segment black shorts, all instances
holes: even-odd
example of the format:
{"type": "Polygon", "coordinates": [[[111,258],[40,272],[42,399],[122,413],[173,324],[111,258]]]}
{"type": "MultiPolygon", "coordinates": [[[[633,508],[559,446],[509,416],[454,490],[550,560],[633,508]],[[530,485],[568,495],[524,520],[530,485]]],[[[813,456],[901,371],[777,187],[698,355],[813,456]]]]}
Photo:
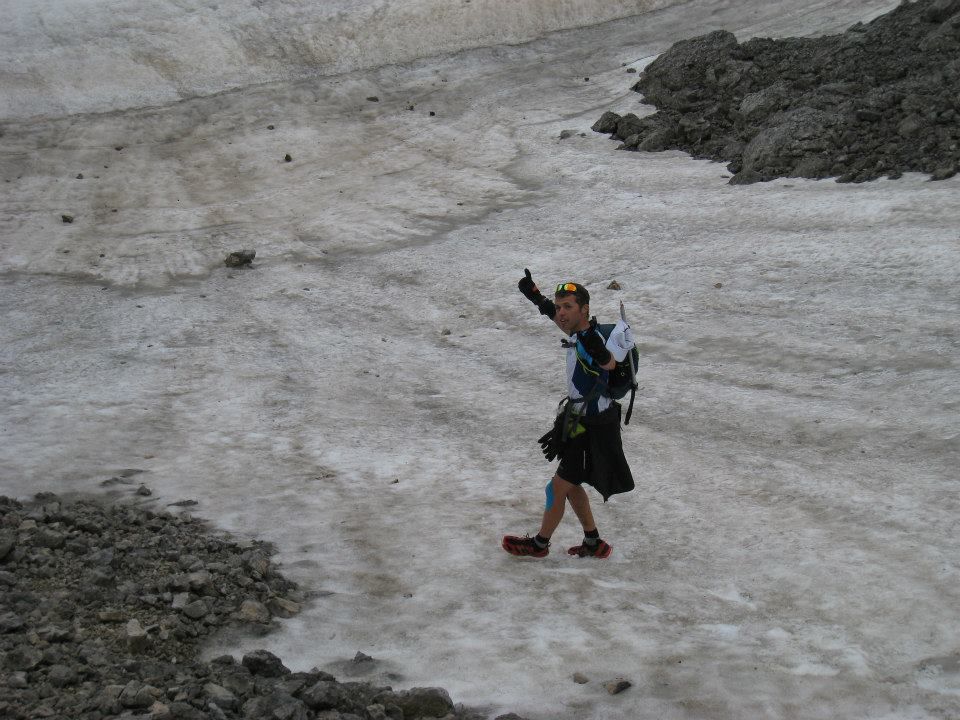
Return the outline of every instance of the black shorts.
{"type": "Polygon", "coordinates": [[[635,488],[632,474],[623,453],[620,431],[621,407],[615,403],[600,415],[581,418],[585,431],[569,441],[561,456],[556,476],[574,485],[590,484],[603,496],[604,502],[613,494],[627,492],[635,488]]]}
{"type": "Polygon", "coordinates": [[[578,486],[589,480],[590,470],[590,460],[589,431],[585,431],[568,442],[560,458],[560,463],[555,474],[567,482],[578,486]]]}

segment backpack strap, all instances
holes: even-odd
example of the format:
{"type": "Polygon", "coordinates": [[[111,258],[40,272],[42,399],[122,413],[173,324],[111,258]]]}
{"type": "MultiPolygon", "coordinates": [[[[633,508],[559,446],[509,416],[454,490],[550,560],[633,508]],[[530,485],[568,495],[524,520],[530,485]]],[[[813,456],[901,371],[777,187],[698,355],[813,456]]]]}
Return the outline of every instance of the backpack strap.
{"type": "Polygon", "coordinates": [[[568,397],[561,401],[563,408],[562,440],[566,441],[581,417],[585,417],[589,403],[602,393],[601,392],[606,385],[599,377],[587,395],[576,399],[568,397]],[[582,402],[583,412],[579,411],[574,405],[582,402]]]}
{"type": "MultiPolygon", "coordinates": [[[[598,397],[608,387],[608,383],[604,382],[598,372],[597,378],[588,395],[578,399],[568,397],[561,401],[561,405],[566,404],[563,410],[564,416],[562,438],[565,441],[580,415],[571,405],[582,401],[585,415],[589,403],[598,397]]],[[[597,324],[596,330],[606,342],[609,338],[616,325],[612,324],[597,324]]],[[[631,397],[623,425],[628,425],[632,412],[637,385],[635,378],[631,389],[631,397]]],[[[560,341],[563,348],[575,347],[579,358],[581,343],[571,343],[565,338],[560,341]]],[[[595,365],[595,361],[587,355],[588,362],[595,365]]],[[[632,359],[629,354],[633,350],[629,350],[628,357],[632,359]]]]}
{"type": "MultiPolygon", "coordinates": [[[[586,417],[586,410],[590,402],[600,395],[607,385],[599,376],[590,391],[586,396],[576,399],[569,397],[564,398],[560,403],[563,407],[563,423],[562,440],[566,441],[580,417],[586,417]],[[573,407],[577,403],[583,403],[583,414],[573,407]]],[[[631,391],[631,398],[625,418],[624,425],[628,424],[632,411],[637,384],[633,384],[631,391]]]]}
{"type": "Polygon", "coordinates": [[[635,382],[631,387],[631,392],[630,399],[627,411],[625,415],[624,426],[628,425],[632,414],[634,403],[637,387],[635,382]]]}

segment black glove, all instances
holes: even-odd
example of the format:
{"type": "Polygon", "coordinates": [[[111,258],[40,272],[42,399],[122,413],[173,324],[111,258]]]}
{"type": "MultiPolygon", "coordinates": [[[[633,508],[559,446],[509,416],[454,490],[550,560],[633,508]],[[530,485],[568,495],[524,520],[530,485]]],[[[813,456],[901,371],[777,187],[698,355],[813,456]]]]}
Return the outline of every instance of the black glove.
{"type": "Polygon", "coordinates": [[[537,441],[541,446],[541,450],[548,462],[552,462],[556,458],[562,455],[569,441],[569,437],[564,431],[564,425],[567,421],[567,412],[560,412],[555,419],[553,427],[537,441]],[[563,438],[567,435],[567,440],[563,438]]]}
{"type": "Polygon", "coordinates": [[[603,337],[596,328],[597,324],[596,318],[591,318],[589,328],[578,333],[578,339],[585,349],[599,366],[607,365],[611,358],[611,354],[605,345],[605,341],[603,337]]]}
{"type": "Polygon", "coordinates": [[[564,444],[560,439],[561,435],[557,432],[556,428],[552,428],[537,441],[541,446],[541,450],[548,462],[551,462],[562,453],[564,444]]]}
{"type": "Polygon", "coordinates": [[[528,299],[536,305],[545,299],[532,279],[529,269],[525,269],[525,277],[520,279],[518,283],[518,287],[521,293],[528,299]]]}
{"type": "Polygon", "coordinates": [[[525,277],[520,279],[518,283],[518,287],[521,293],[534,304],[537,306],[541,314],[546,315],[552,319],[555,314],[555,306],[552,301],[544,297],[533,280],[529,269],[525,269],[525,277]]]}

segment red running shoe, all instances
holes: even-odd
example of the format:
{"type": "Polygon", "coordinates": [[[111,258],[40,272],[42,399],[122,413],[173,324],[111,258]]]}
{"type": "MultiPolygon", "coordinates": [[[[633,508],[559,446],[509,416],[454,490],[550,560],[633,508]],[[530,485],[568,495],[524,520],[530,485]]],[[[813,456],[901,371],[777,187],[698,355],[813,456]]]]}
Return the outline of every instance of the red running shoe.
{"type": "Polygon", "coordinates": [[[601,539],[593,546],[582,544],[568,549],[568,554],[579,557],[593,557],[601,559],[608,558],[612,552],[612,548],[608,543],[601,539]]]}
{"type": "Polygon", "coordinates": [[[507,535],[503,537],[502,544],[503,549],[512,555],[519,556],[526,556],[538,558],[546,557],[549,553],[549,546],[540,548],[532,538],[528,536],[522,537],[507,535]]]}

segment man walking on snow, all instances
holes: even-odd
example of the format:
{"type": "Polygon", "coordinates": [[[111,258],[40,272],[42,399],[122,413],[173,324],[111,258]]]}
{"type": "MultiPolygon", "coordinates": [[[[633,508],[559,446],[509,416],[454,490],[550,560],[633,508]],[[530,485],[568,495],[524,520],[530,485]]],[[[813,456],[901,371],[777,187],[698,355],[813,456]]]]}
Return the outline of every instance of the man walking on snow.
{"type": "Polygon", "coordinates": [[[611,349],[624,356],[633,348],[633,339],[625,322],[618,323],[606,338],[597,327],[596,320],[589,315],[589,294],[586,288],[576,282],[557,285],[553,301],[543,297],[527,269],[518,284],[519,290],[566,334],[568,397],[563,401],[553,429],[539,440],[548,462],[559,456],[560,462],[555,474],[546,487],[546,504],[541,525],[536,537],[505,535],[502,542],[503,549],[512,555],[542,558],[549,554],[550,539],[562,519],[568,501],[585,531],[582,544],[569,549],[567,553],[580,557],[607,558],[611,553],[612,547],[600,537],[583,483],[591,484],[604,498],[634,489],[634,484],[630,470],[623,453],[620,434],[621,406],[610,396],[611,374],[617,367],[617,358],[611,353],[611,349]]]}

